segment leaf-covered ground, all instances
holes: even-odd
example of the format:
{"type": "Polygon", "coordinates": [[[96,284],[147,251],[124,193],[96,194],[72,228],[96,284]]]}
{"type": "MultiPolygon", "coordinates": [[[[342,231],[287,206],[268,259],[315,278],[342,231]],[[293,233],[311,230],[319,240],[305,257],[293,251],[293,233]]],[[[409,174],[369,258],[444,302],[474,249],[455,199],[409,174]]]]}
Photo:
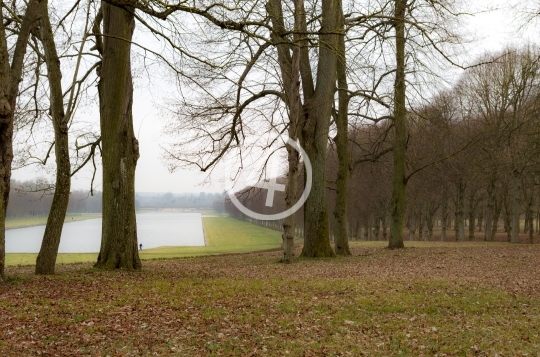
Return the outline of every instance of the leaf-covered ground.
{"type": "Polygon", "coordinates": [[[540,246],[497,243],[416,243],[405,250],[391,251],[383,248],[383,243],[355,244],[353,257],[317,260],[299,260],[289,265],[278,264],[279,252],[256,253],[146,262],[141,273],[95,271],[89,264],[59,266],[57,275],[50,277],[33,277],[31,267],[9,267],[7,273],[11,278],[7,286],[0,287],[0,356],[366,356],[538,356],[540,349],[540,246]]]}

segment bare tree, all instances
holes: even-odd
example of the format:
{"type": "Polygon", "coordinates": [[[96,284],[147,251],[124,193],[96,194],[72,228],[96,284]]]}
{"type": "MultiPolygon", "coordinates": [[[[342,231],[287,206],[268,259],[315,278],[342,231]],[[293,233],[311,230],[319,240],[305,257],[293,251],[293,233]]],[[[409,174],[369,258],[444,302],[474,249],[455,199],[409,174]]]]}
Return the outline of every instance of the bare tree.
{"type": "Polygon", "coordinates": [[[7,207],[9,199],[11,173],[13,156],[13,123],[19,88],[19,80],[22,74],[24,59],[30,33],[34,27],[39,16],[39,0],[30,0],[26,6],[24,15],[20,17],[17,13],[18,8],[11,8],[12,14],[7,19],[4,15],[4,11],[9,5],[0,0],[0,279],[5,280],[4,270],[5,266],[5,220],[7,207]],[[10,24],[14,25],[16,36],[14,49],[11,57],[8,48],[8,28],[10,24]]]}

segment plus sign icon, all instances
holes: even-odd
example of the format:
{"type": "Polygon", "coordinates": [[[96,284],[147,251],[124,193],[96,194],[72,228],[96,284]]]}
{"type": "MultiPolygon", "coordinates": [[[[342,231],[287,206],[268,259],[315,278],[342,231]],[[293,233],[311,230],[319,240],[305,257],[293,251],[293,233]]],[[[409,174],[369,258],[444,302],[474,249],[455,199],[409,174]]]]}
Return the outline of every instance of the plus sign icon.
{"type": "MultiPolygon", "coordinates": [[[[312,170],[311,163],[308,156],[299,143],[289,138],[285,141],[282,137],[283,142],[290,146],[299,152],[304,163],[306,175],[306,182],[304,191],[298,201],[290,208],[282,212],[274,214],[264,214],[255,212],[246,207],[239,201],[234,192],[229,193],[229,198],[236,208],[246,215],[254,219],[263,220],[277,220],[286,218],[296,212],[304,204],[308,197],[312,186],[312,170]]],[[[265,206],[273,208],[275,191],[284,192],[286,187],[284,184],[277,183],[275,177],[269,180],[256,183],[253,187],[259,188],[266,192],[265,206]]]]}
{"type": "Polygon", "coordinates": [[[257,183],[254,187],[258,187],[259,188],[268,190],[267,194],[265,204],[268,208],[273,206],[274,196],[275,191],[280,191],[284,192],[285,190],[285,186],[284,184],[280,184],[276,182],[276,178],[272,178],[268,181],[265,181],[257,183]]]}

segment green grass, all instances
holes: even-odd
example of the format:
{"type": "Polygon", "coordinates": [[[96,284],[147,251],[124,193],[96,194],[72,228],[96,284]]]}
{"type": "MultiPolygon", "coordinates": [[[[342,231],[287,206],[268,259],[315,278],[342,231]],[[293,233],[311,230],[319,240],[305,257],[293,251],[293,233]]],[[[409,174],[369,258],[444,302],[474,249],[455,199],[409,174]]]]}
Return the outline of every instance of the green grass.
{"type": "MultiPolygon", "coordinates": [[[[203,217],[203,224],[206,241],[206,246],[202,247],[183,247],[179,246],[161,247],[150,249],[145,249],[139,253],[142,260],[161,259],[210,255],[229,253],[239,253],[257,251],[278,248],[281,243],[281,233],[228,217],[203,217]]],[[[97,253],[58,253],[57,264],[63,264],[89,262],[94,262],[97,258],[97,253]]],[[[11,254],[6,254],[6,265],[31,265],[35,264],[37,254],[29,253],[13,253],[11,254]]]]}
{"type": "MultiPolygon", "coordinates": [[[[6,229],[21,228],[41,225],[45,225],[47,221],[47,217],[43,216],[43,217],[28,218],[20,219],[10,219],[6,220],[6,229]]],[[[66,215],[65,222],[84,220],[91,219],[100,218],[102,214],[82,214],[80,215],[66,215]]]]}

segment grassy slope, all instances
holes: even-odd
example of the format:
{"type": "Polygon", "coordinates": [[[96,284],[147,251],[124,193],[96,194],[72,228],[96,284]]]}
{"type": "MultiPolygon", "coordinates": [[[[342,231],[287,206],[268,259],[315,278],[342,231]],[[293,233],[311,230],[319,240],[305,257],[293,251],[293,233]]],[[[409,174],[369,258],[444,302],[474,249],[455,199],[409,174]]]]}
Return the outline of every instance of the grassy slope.
{"type": "MultiPolygon", "coordinates": [[[[203,223],[206,240],[206,247],[162,247],[151,249],[146,249],[140,252],[140,257],[144,260],[170,258],[199,256],[226,253],[247,252],[270,249],[279,247],[281,242],[281,235],[279,232],[264,228],[231,218],[227,217],[203,217],[203,223]]],[[[95,261],[97,257],[97,253],[66,253],[58,255],[57,264],[63,264],[81,262],[91,262],[95,261]]],[[[34,265],[37,254],[25,254],[6,254],[6,265],[34,265]]]]}

